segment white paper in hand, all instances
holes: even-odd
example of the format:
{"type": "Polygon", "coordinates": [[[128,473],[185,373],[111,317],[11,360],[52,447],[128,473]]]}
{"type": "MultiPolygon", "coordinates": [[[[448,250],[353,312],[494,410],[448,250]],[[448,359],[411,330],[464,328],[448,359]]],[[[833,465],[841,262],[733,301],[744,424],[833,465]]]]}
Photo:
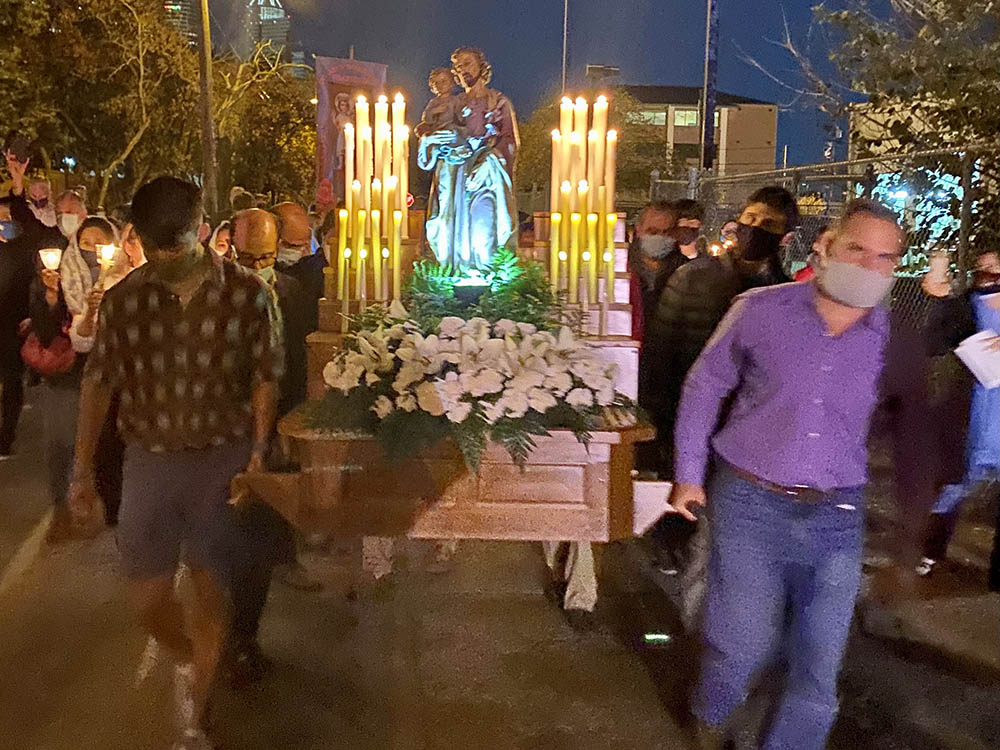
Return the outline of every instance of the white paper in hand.
{"type": "Polygon", "coordinates": [[[989,389],[1000,387],[1000,352],[989,345],[999,335],[991,330],[984,330],[966,339],[956,348],[955,353],[968,368],[982,385],[989,389]]]}

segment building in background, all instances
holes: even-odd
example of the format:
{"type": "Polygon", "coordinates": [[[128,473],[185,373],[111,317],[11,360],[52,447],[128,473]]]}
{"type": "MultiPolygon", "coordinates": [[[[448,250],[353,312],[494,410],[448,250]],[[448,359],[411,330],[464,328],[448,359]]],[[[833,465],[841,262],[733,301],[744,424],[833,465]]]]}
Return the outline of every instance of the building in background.
{"type": "MultiPolygon", "coordinates": [[[[717,101],[715,138],[717,147],[716,171],[720,175],[734,175],[774,169],[776,165],[778,110],[777,104],[719,92],[717,101]]],[[[702,87],[630,85],[625,87],[626,91],[640,103],[640,118],[650,125],[662,126],[667,155],[677,171],[683,173],[688,166],[697,167],[699,163],[701,130],[700,113],[702,87]]]]}
{"type": "Polygon", "coordinates": [[[291,17],[284,7],[282,0],[239,0],[243,5],[241,17],[237,19],[236,32],[232,45],[237,55],[243,59],[249,59],[259,45],[268,44],[275,51],[281,50],[286,60],[294,61],[294,45],[291,36],[291,17]]]}
{"type": "Polygon", "coordinates": [[[194,46],[198,44],[200,29],[200,0],[164,0],[163,6],[169,21],[187,41],[190,45],[194,46]]]}

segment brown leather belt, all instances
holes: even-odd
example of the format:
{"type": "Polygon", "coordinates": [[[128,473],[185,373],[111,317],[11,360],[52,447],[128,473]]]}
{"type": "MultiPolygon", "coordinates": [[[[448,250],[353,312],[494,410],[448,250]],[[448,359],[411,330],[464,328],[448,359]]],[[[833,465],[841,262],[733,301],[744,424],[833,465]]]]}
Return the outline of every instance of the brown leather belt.
{"type": "Polygon", "coordinates": [[[785,486],[776,484],[755,475],[720,459],[720,463],[729,471],[738,477],[758,487],[786,497],[793,501],[806,504],[816,504],[832,500],[837,490],[826,490],[805,486],[785,486]]]}

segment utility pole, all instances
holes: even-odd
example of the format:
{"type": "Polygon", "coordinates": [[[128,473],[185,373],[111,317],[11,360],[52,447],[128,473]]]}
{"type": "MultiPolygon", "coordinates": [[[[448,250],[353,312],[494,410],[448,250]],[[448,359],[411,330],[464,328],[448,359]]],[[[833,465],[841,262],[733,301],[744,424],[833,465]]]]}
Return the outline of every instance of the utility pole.
{"type": "Polygon", "coordinates": [[[203,174],[203,189],[206,211],[214,222],[218,209],[218,197],[216,145],[213,116],[213,94],[210,21],[208,0],[201,0],[200,75],[200,96],[202,128],[203,174]]]}
{"type": "Polygon", "coordinates": [[[703,88],[702,107],[701,167],[706,170],[711,170],[715,160],[715,119],[717,92],[719,17],[717,0],[707,0],[706,38],[705,49],[704,84],[703,88]]]}
{"type": "Polygon", "coordinates": [[[567,71],[568,39],[568,28],[569,0],[564,0],[563,36],[562,61],[562,74],[561,78],[562,92],[564,95],[566,91],[567,71]]]}

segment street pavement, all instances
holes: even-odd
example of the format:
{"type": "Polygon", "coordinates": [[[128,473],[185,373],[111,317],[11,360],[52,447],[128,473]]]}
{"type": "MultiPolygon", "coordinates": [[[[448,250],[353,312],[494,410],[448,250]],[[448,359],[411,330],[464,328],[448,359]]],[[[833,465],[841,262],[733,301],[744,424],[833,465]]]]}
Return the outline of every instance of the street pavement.
{"type": "MultiPolygon", "coordinates": [[[[542,596],[543,566],[536,544],[462,543],[451,572],[435,575],[424,570],[428,544],[405,543],[391,587],[363,587],[356,602],[346,595],[357,575],[355,549],[350,545],[305,554],[303,560],[325,589],[310,594],[275,585],[262,632],[263,647],[276,666],[264,683],[240,694],[220,687],[212,716],[220,750],[349,748],[353,750],[595,750],[609,748],[662,750],[690,747],[685,698],[695,670],[697,646],[683,635],[665,583],[650,570],[638,545],[612,545],[605,549],[598,631],[579,635],[542,596]],[[651,632],[669,636],[651,645],[644,637],[651,632]]],[[[0,466],[0,685],[0,750],[164,750],[170,746],[169,670],[162,664],[143,684],[134,684],[145,641],[130,616],[111,531],[94,540],[50,548],[39,542],[47,508],[38,411],[27,412],[15,457],[0,466]]],[[[1000,747],[1000,601],[985,592],[982,569],[987,509],[973,506],[959,536],[955,562],[927,585],[920,600],[898,610],[888,634],[872,635],[856,627],[843,675],[844,708],[830,745],[837,749],[975,750],[1000,747]]],[[[747,745],[767,706],[768,690],[747,711],[742,744],[747,745]]]]}

